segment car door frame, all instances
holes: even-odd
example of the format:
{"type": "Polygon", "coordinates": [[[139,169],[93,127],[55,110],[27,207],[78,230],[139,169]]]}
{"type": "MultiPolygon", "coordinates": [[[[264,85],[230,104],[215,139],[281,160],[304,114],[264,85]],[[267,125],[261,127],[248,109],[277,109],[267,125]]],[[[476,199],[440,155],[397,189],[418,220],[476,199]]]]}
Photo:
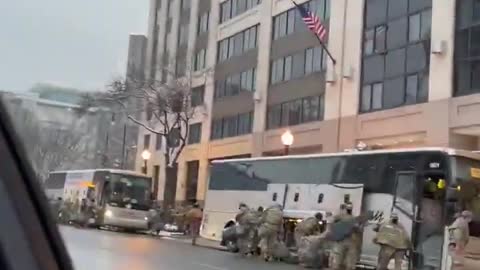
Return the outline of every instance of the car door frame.
{"type": "Polygon", "coordinates": [[[0,223],[0,254],[5,262],[7,269],[16,270],[55,270],[60,269],[69,270],[73,269],[71,261],[49,207],[46,196],[36,178],[19,135],[12,123],[10,115],[4,103],[0,99],[0,152],[2,156],[0,164],[0,205],[3,209],[2,214],[5,214],[0,223]]]}

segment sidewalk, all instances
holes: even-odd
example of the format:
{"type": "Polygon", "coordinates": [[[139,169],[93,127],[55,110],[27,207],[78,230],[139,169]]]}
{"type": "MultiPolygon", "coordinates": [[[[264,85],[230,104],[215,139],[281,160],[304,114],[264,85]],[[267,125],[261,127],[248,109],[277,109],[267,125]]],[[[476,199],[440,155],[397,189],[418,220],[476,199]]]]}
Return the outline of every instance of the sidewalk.
{"type": "MultiPolygon", "coordinates": [[[[173,233],[162,231],[161,231],[159,235],[162,238],[160,239],[171,240],[184,243],[191,244],[192,240],[191,237],[180,233],[173,233]]],[[[226,247],[221,246],[219,241],[217,241],[206,239],[198,236],[196,245],[200,247],[208,248],[217,250],[222,251],[227,251],[226,247]]]]}

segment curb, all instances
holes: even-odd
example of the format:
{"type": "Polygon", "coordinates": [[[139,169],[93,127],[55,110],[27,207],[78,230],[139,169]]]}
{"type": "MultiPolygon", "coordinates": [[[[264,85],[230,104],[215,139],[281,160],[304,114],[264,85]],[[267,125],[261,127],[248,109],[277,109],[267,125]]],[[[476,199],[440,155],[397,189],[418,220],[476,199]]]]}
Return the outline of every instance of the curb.
{"type": "Polygon", "coordinates": [[[214,250],[228,252],[227,248],[224,247],[219,245],[217,246],[210,245],[201,243],[203,238],[198,238],[197,241],[196,245],[192,245],[191,241],[192,239],[191,238],[187,236],[163,235],[159,235],[159,239],[170,240],[185,244],[188,244],[193,246],[205,248],[214,250]]]}

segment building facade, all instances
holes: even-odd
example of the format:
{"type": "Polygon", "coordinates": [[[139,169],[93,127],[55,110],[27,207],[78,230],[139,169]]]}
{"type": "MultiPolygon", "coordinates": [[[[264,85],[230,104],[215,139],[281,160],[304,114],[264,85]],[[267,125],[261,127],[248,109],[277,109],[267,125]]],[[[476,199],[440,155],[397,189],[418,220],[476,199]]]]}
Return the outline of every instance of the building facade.
{"type": "MultiPolygon", "coordinates": [[[[480,44],[480,0],[296,0],[319,16],[328,29],[327,47],[335,59],[335,64],[326,55],[314,35],[307,30],[291,0],[151,0],[146,67],[146,75],[159,80],[168,80],[164,67],[174,67],[177,71],[187,67],[199,73],[207,69],[214,70],[192,84],[198,96],[197,105],[202,105],[202,109],[193,122],[196,132],[179,159],[176,201],[181,202],[191,198],[203,201],[207,185],[209,160],[241,156],[280,155],[283,149],[281,134],[289,129],[295,137],[290,150],[292,154],[335,152],[355,147],[360,141],[373,148],[389,148],[431,146],[445,146],[476,151],[480,146],[480,61],[476,54],[480,44]]],[[[146,147],[154,154],[149,167],[164,166],[153,143],[146,147]]],[[[165,192],[172,192],[162,188],[165,181],[162,175],[153,175],[159,185],[158,200],[163,200],[165,192]]],[[[144,145],[143,139],[155,136],[142,129],[138,146],[144,145]]],[[[137,154],[137,168],[142,159],[137,154]]]]}

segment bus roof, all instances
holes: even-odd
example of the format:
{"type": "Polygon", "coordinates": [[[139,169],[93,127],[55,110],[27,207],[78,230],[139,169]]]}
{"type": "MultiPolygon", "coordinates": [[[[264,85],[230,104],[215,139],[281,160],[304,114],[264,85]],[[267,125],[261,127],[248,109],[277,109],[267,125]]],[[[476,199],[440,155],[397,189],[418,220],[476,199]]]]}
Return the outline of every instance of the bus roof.
{"type": "Polygon", "coordinates": [[[421,147],[417,148],[391,149],[381,150],[355,151],[328,153],[302,155],[274,156],[264,157],[246,158],[215,160],[211,163],[227,163],[232,162],[251,161],[274,160],[297,159],[317,158],[326,157],[353,156],[356,155],[373,155],[377,154],[400,153],[429,152],[442,152],[448,155],[455,156],[460,156],[480,160],[480,153],[465,150],[461,150],[449,148],[435,147],[421,147]]]}
{"type": "Polygon", "coordinates": [[[50,174],[61,173],[82,173],[93,172],[97,171],[108,172],[118,174],[124,174],[136,176],[150,177],[146,175],[135,171],[128,170],[114,169],[103,168],[101,169],[93,169],[75,170],[71,170],[55,171],[51,171],[50,174]]]}

